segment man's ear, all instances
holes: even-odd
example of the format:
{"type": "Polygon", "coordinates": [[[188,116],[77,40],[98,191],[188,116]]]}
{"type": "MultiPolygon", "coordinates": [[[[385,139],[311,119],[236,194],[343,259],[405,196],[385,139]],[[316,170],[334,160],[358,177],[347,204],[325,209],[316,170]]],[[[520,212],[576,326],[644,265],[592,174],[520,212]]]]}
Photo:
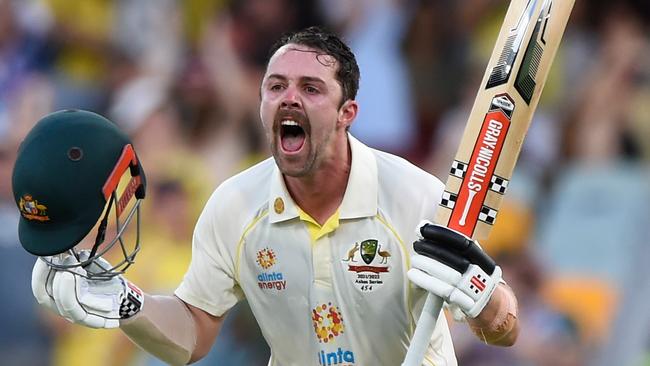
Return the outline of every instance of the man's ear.
{"type": "Polygon", "coordinates": [[[338,116],[338,125],[346,129],[350,127],[357,115],[358,111],[358,103],[354,100],[346,100],[343,104],[339,109],[338,116]]]}

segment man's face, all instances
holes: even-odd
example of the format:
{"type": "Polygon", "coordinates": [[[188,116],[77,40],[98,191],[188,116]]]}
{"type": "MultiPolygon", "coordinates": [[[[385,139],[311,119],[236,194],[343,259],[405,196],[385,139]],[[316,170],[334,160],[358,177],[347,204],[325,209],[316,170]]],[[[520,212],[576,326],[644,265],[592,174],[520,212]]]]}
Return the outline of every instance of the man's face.
{"type": "Polygon", "coordinates": [[[339,109],[342,96],[342,88],[334,76],[339,65],[333,57],[319,54],[312,49],[303,45],[288,44],[279,49],[272,57],[269,63],[261,85],[261,99],[260,114],[276,163],[283,174],[295,177],[307,176],[318,168],[324,160],[335,157],[340,148],[347,148],[346,129],[356,114],[356,103],[349,100],[339,109]],[[354,103],[352,115],[344,110],[354,103]]]}

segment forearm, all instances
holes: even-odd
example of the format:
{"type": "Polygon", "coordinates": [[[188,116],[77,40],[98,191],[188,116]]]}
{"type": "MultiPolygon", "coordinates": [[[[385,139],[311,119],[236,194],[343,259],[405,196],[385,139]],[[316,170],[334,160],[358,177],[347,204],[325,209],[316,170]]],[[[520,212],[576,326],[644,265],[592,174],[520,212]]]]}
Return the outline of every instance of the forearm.
{"type": "Polygon", "coordinates": [[[197,327],[196,322],[188,306],[175,296],[151,296],[145,294],[144,308],[135,316],[120,322],[120,327],[133,342],[151,354],[172,365],[184,365],[189,362],[197,346],[197,327]]]}
{"type": "Polygon", "coordinates": [[[468,323],[473,332],[482,340],[489,344],[501,346],[510,346],[514,344],[518,336],[519,330],[517,301],[515,296],[509,286],[501,283],[496,288],[490,300],[480,314],[475,319],[468,318],[468,323]]]}

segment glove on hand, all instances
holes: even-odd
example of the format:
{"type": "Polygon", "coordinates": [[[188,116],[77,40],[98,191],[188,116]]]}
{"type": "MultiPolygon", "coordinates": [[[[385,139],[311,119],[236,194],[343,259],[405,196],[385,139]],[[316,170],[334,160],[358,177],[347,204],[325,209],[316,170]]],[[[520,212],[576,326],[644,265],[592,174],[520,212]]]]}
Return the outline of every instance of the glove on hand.
{"type": "Polygon", "coordinates": [[[442,226],[433,224],[429,222],[424,222],[419,225],[418,232],[419,240],[414,243],[414,250],[418,253],[411,257],[411,268],[408,272],[409,279],[418,286],[443,299],[449,304],[458,306],[462,312],[471,318],[477,317],[481,312],[488,302],[502,276],[501,268],[481,249],[477,242],[460,233],[442,226]]]}
{"type": "MultiPolygon", "coordinates": [[[[119,328],[119,320],[129,318],[142,309],[144,297],[141,290],[120,275],[107,279],[89,279],[84,277],[88,272],[92,273],[94,266],[108,268],[112,268],[108,262],[100,258],[85,268],[75,267],[68,271],[55,269],[47,265],[45,261],[39,258],[36,262],[32,274],[32,291],[38,303],[48,308],[71,322],[94,328],[119,328]]],[[[51,259],[62,264],[73,264],[79,262],[72,256],[67,256],[62,260],[56,257],[51,259]]],[[[81,252],[80,257],[88,256],[88,252],[81,252]]]]}

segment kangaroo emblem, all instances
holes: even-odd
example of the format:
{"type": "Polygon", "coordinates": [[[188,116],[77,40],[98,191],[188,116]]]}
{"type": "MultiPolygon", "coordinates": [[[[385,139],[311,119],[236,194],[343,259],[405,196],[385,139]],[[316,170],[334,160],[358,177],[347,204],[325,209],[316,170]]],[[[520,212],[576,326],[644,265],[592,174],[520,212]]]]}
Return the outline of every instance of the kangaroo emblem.
{"type": "Polygon", "coordinates": [[[343,259],[343,261],[350,262],[348,261],[357,262],[354,259],[355,253],[359,251],[359,244],[355,242],[355,246],[351,249],[349,250],[347,255],[347,259],[343,259]]]}

